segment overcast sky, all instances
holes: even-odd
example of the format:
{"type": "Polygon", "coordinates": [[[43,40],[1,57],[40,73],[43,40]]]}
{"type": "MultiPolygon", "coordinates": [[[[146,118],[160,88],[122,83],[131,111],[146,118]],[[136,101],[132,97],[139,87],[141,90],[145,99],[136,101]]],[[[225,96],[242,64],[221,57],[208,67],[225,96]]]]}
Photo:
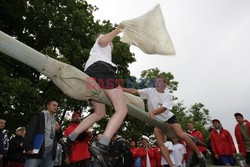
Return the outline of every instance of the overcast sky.
{"type": "Polygon", "coordinates": [[[250,13],[250,0],[151,0],[88,0],[92,5],[96,5],[99,9],[94,15],[96,19],[104,19],[109,20],[113,23],[119,23],[124,20],[131,19],[142,15],[152,9],[158,3],[160,4],[164,17],[167,29],[173,41],[176,52],[176,56],[147,55],[137,48],[133,46],[129,49],[135,54],[136,62],[130,65],[129,69],[132,75],[139,77],[142,70],[158,67],[161,71],[170,72],[174,75],[176,81],[179,81],[178,91],[173,94],[184,101],[185,106],[189,107],[196,102],[200,102],[204,104],[205,108],[209,109],[212,119],[217,118],[221,121],[225,129],[229,130],[234,137],[233,130],[236,123],[232,113],[241,112],[249,121],[250,111],[250,13]]]}

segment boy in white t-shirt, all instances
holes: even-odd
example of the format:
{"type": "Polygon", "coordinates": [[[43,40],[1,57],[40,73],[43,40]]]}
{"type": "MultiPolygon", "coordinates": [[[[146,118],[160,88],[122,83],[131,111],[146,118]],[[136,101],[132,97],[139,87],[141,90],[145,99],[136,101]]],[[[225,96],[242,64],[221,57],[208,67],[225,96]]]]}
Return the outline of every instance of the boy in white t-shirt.
{"type": "MultiPolygon", "coordinates": [[[[156,117],[161,120],[169,123],[171,127],[179,138],[184,141],[188,144],[190,148],[194,150],[199,158],[201,167],[206,167],[207,165],[206,160],[203,155],[198,149],[197,147],[191,139],[191,138],[185,135],[180,125],[176,119],[175,115],[171,112],[173,104],[173,97],[166,88],[167,84],[167,79],[166,81],[165,77],[160,75],[155,78],[155,88],[147,88],[139,90],[131,88],[123,88],[123,91],[127,92],[132,94],[141,96],[143,99],[147,99],[148,101],[148,112],[149,116],[154,117],[156,117]]],[[[169,156],[169,152],[168,151],[164,145],[164,133],[160,128],[156,127],[154,129],[154,134],[155,136],[160,149],[163,156],[168,163],[170,167],[174,165],[173,164],[169,156]]]]}
{"type": "Polygon", "coordinates": [[[173,155],[175,162],[175,167],[183,167],[184,165],[183,166],[184,162],[184,154],[186,154],[186,150],[183,144],[181,144],[178,142],[178,138],[173,138],[175,139],[172,139],[174,145],[173,146],[173,155]]]}

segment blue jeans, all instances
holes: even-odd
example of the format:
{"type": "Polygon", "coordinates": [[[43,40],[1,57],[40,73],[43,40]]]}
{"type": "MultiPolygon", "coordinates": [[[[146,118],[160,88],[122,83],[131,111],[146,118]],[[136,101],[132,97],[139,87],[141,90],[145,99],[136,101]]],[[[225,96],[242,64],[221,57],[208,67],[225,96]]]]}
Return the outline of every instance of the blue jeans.
{"type": "Polygon", "coordinates": [[[224,165],[226,165],[228,162],[230,165],[234,165],[236,162],[232,155],[227,155],[223,156],[219,156],[221,157],[219,158],[221,163],[224,165]]]}
{"type": "Polygon", "coordinates": [[[53,151],[46,151],[46,149],[44,155],[42,159],[27,159],[25,163],[25,167],[38,167],[40,164],[40,167],[53,167],[52,152],[53,151]]]}

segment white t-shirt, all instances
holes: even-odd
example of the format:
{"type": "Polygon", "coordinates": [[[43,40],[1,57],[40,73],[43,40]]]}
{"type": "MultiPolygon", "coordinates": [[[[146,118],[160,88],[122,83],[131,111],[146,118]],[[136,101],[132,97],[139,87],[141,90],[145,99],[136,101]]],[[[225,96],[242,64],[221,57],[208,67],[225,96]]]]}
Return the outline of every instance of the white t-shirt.
{"type": "Polygon", "coordinates": [[[178,143],[178,144],[173,145],[173,154],[175,161],[175,165],[177,166],[181,166],[182,164],[182,160],[185,153],[186,155],[186,150],[183,144],[178,143]]]}
{"type": "MultiPolygon", "coordinates": [[[[172,142],[168,141],[164,143],[165,147],[169,150],[172,150],[170,153],[170,158],[172,162],[172,164],[175,164],[175,160],[173,155],[173,146],[172,142]]],[[[161,165],[167,165],[168,164],[163,156],[161,156],[161,165]]]]}
{"type": "Polygon", "coordinates": [[[151,111],[156,109],[160,107],[164,107],[166,108],[165,112],[161,113],[162,114],[155,115],[155,117],[163,121],[166,121],[174,115],[170,110],[172,109],[173,103],[173,96],[166,90],[162,93],[156,92],[158,91],[154,88],[148,88],[144,89],[138,90],[138,92],[141,98],[149,100],[148,101],[148,110],[151,111]]]}
{"type": "Polygon", "coordinates": [[[85,70],[89,67],[89,66],[98,61],[103,61],[110,64],[115,67],[117,67],[112,61],[112,49],[110,44],[109,44],[105,47],[103,47],[99,46],[98,41],[103,35],[100,35],[97,39],[94,45],[91,49],[89,58],[86,63],[84,71],[85,70]]]}

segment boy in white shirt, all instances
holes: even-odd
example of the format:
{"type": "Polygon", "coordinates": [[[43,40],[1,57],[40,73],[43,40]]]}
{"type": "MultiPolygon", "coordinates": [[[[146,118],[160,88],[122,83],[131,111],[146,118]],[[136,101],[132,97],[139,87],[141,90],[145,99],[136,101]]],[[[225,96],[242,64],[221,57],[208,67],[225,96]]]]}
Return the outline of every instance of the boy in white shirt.
{"type": "Polygon", "coordinates": [[[184,165],[183,166],[184,162],[184,154],[186,154],[186,150],[183,144],[178,143],[178,138],[173,138],[175,139],[172,139],[174,145],[173,146],[173,154],[175,162],[175,166],[178,167],[183,167],[184,165]]]}
{"type": "MultiPolygon", "coordinates": [[[[196,153],[199,159],[201,167],[207,167],[206,160],[203,155],[198,149],[196,145],[194,143],[189,137],[185,135],[182,129],[175,116],[170,110],[172,110],[173,102],[173,97],[166,88],[167,84],[167,79],[166,81],[165,77],[160,75],[155,78],[155,88],[147,88],[139,90],[135,89],[127,88],[123,88],[123,91],[127,92],[132,94],[141,96],[143,99],[147,99],[148,101],[148,112],[149,116],[154,117],[156,117],[161,120],[169,123],[171,127],[179,138],[187,143],[191,149],[193,149],[196,153]]],[[[168,163],[170,167],[174,166],[173,165],[170,158],[169,153],[165,146],[164,145],[164,133],[160,128],[156,127],[154,129],[154,134],[155,136],[161,152],[163,156],[168,163]]]]}

